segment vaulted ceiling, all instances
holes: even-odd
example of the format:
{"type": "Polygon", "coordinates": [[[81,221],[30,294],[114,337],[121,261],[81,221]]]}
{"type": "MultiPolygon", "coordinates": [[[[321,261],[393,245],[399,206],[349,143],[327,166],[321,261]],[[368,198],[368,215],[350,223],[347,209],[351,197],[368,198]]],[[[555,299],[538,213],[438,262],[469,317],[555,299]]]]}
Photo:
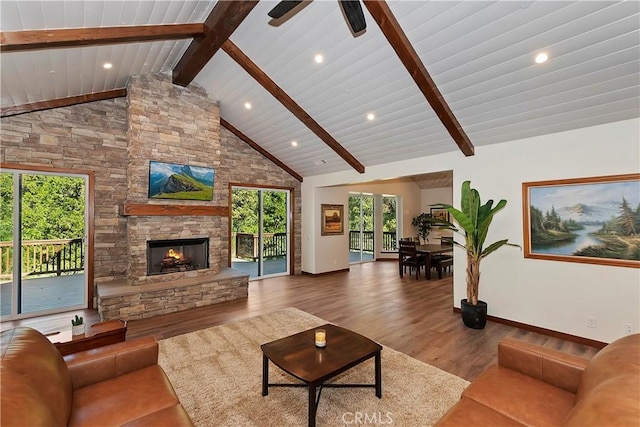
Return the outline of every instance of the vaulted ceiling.
{"type": "Polygon", "coordinates": [[[1,0],[2,35],[1,72],[1,107],[3,116],[123,95],[130,75],[161,72],[170,73],[177,84],[197,83],[206,89],[210,97],[220,101],[222,124],[298,178],[351,169],[361,172],[372,165],[454,151],[472,156],[475,147],[616,121],[640,117],[640,2],[585,1],[363,1],[367,30],[354,38],[336,1],[314,0],[275,22],[266,15],[277,2],[146,1],[21,1],[1,0]],[[550,56],[546,63],[536,64],[533,57],[543,51],[550,56]],[[313,60],[318,53],[324,57],[320,64],[313,60]],[[111,69],[102,68],[109,61],[111,69]]]}

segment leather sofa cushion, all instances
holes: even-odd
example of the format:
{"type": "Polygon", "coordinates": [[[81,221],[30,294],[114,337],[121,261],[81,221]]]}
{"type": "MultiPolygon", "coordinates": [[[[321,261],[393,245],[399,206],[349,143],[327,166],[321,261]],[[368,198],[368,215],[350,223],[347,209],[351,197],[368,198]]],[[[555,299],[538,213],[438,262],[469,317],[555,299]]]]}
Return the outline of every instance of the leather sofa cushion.
{"type": "Polygon", "coordinates": [[[3,331],[1,335],[2,361],[2,418],[4,426],[5,416],[9,402],[5,402],[6,387],[5,378],[16,377],[6,374],[11,371],[21,377],[22,387],[31,398],[24,401],[30,405],[19,405],[20,412],[33,412],[41,413],[46,405],[50,416],[49,425],[66,425],[71,410],[72,392],[72,386],[67,366],[57,349],[44,335],[33,329],[26,327],[18,327],[11,330],[3,331]]]}
{"type": "Polygon", "coordinates": [[[549,426],[559,426],[570,412],[576,399],[574,394],[507,368],[497,365],[490,368],[482,374],[463,392],[462,396],[494,409],[503,415],[524,425],[549,426]]]}
{"type": "Polygon", "coordinates": [[[572,393],[576,393],[579,385],[581,376],[589,361],[583,358],[517,339],[506,337],[499,342],[498,349],[498,358],[500,366],[511,369],[563,389],[572,393]]]}
{"type": "Polygon", "coordinates": [[[123,425],[161,410],[180,404],[169,381],[161,367],[156,364],[133,372],[75,390],[73,398],[71,418],[68,426],[86,426],[123,425]]]}
{"type": "Polygon", "coordinates": [[[24,376],[14,371],[1,367],[0,370],[0,384],[2,388],[0,394],[0,425],[3,427],[48,427],[52,425],[52,421],[54,417],[51,406],[42,400],[38,392],[24,376]]]}
{"type": "Polygon", "coordinates": [[[441,419],[436,424],[437,427],[454,427],[485,426],[516,427],[524,426],[522,424],[501,414],[494,409],[485,406],[471,399],[463,398],[441,419]]]}
{"type": "Polygon", "coordinates": [[[67,355],[64,358],[69,370],[74,390],[95,383],[102,381],[140,369],[157,364],[158,356],[158,343],[153,337],[144,337],[131,340],[67,355]]]}
{"type": "MultiPolygon", "coordinates": [[[[582,376],[576,397],[576,402],[579,403],[586,395],[590,394],[592,389],[606,381],[620,375],[631,375],[637,377],[640,372],[640,334],[634,334],[619,339],[610,344],[597,353],[590,361],[582,376]]],[[[635,398],[640,398],[637,394],[635,398]]]]}
{"type": "Polygon", "coordinates": [[[592,388],[576,405],[570,413],[566,420],[565,425],[569,427],[598,426],[640,426],[640,375],[636,373],[618,376],[605,381],[592,388]]]}

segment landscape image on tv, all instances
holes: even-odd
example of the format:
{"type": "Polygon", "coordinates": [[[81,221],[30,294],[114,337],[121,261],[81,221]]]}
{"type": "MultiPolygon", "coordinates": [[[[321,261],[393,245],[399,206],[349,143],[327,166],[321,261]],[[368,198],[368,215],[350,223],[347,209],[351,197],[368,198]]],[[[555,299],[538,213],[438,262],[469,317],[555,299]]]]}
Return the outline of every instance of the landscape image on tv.
{"type": "Polygon", "coordinates": [[[159,199],[196,200],[213,200],[214,169],[210,168],[150,161],[149,178],[149,186],[148,197],[159,199]]]}

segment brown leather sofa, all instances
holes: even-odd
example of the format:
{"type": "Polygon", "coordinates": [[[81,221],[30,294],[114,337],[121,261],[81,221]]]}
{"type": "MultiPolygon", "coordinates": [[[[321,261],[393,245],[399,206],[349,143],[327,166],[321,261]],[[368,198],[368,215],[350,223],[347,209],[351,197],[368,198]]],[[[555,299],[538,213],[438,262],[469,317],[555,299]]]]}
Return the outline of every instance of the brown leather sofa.
{"type": "Polygon", "coordinates": [[[568,426],[575,427],[596,426],[601,427],[640,426],[640,333],[617,340],[603,348],[590,360],[585,359],[511,338],[505,338],[498,345],[498,363],[479,376],[462,394],[461,400],[436,424],[441,427],[458,426],[568,426]]]}
{"type": "Polygon", "coordinates": [[[149,426],[193,426],[190,418],[180,403],[165,373],[158,364],[158,344],[152,337],[127,341],[69,355],[63,358],[52,343],[38,331],[24,326],[2,332],[1,337],[0,393],[1,401],[0,425],[4,427],[13,426],[149,426]]]}

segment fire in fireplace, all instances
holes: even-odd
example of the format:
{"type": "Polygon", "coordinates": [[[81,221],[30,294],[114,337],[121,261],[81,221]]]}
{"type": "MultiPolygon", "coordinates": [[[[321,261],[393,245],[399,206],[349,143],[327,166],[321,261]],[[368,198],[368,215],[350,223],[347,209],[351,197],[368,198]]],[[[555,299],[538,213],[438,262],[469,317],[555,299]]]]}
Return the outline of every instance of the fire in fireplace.
{"type": "Polygon", "coordinates": [[[209,238],[197,238],[193,239],[157,240],[147,242],[147,274],[152,275],[163,274],[209,268],[208,256],[209,242],[209,238]]]}

